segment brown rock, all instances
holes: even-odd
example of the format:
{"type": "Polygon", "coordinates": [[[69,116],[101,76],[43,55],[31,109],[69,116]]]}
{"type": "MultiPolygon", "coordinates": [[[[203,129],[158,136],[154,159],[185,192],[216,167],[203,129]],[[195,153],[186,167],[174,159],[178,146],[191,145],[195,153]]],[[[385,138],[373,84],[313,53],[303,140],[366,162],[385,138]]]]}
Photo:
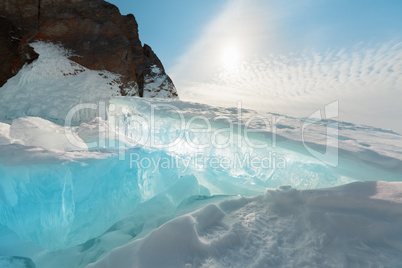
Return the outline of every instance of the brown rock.
{"type": "Polygon", "coordinates": [[[0,86],[6,83],[9,78],[17,74],[20,69],[24,66],[24,64],[33,62],[38,56],[31,47],[27,44],[27,40],[23,38],[22,31],[15,26],[12,22],[4,17],[0,17],[0,63],[1,61],[0,70],[0,86]]]}

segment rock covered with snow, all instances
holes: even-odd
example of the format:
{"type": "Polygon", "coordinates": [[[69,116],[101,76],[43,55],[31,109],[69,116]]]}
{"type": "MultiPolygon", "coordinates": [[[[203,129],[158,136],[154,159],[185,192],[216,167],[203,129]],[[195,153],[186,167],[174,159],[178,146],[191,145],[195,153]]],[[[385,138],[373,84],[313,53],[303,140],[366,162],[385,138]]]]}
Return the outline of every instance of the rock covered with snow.
{"type": "Polygon", "coordinates": [[[166,79],[165,88],[171,93],[167,96],[177,97],[176,90],[170,78],[166,75],[162,64],[150,47],[146,45],[142,46],[138,32],[138,25],[133,14],[122,16],[117,7],[103,0],[25,0],[21,1],[5,0],[0,2],[1,25],[0,32],[0,59],[2,63],[2,69],[0,69],[0,86],[13,76],[27,63],[31,62],[38,57],[29,44],[36,40],[58,43],[74,52],[67,58],[91,70],[105,70],[119,75],[122,83],[120,93],[124,95],[143,95],[143,91],[147,84],[145,77],[152,74],[151,70],[154,65],[158,66],[166,79]],[[138,85],[138,92],[127,90],[138,85]]]}
{"type": "Polygon", "coordinates": [[[143,96],[149,98],[153,98],[157,97],[162,98],[174,98],[178,96],[177,93],[170,90],[170,86],[172,83],[171,79],[167,76],[161,68],[156,65],[152,65],[151,69],[147,73],[144,77],[144,81],[143,96]]]}
{"type": "MultiPolygon", "coordinates": [[[[41,117],[57,122],[63,122],[72,108],[79,104],[90,103],[96,104],[106,101],[112,97],[120,95],[120,88],[119,75],[106,71],[94,71],[80,65],[73,61],[67,58],[72,53],[59,45],[43,42],[30,43],[40,57],[31,64],[25,66],[0,89],[0,121],[10,123],[17,118],[27,116],[41,117]]],[[[75,113],[72,122],[89,121],[96,117],[97,113],[97,109],[85,109],[75,113]]],[[[138,87],[125,88],[134,94],[138,93],[138,87]]]]}
{"type": "MultiPolygon", "coordinates": [[[[8,19],[0,15],[0,62],[2,63],[0,66],[0,87],[11,77],[17,74],[20,69],[27,63],[33,62],[38,56],[30,46],[26,43],[21,45],[21,40],[23,37],[24,33],[21,28],[19,28],[8,19]]],[[[0,2],[0,6],[4,3],[2,2],[4,1],[0,2]]]]}

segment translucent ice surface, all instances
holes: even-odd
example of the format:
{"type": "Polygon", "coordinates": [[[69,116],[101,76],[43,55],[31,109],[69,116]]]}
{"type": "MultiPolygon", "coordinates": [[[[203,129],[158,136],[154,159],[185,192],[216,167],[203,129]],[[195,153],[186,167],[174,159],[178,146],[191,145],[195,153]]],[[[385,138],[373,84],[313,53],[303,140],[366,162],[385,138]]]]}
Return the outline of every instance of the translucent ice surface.
{"type": "MultiPolygon", "coordinates": [[[[185,217],[185,224],[180,220],[160,230],[173,230],[180,233],[182,225],[199,240],[201,249],[216,238],[220,241],[219,250],[229,248],[232,242],[240,243],[230,230],[240,225],[221,221],[231,211],[206,205],[234,198],[246,200],[236,196],[254,196],[264,194],[268,188],[291,186],[296,198],[303,189],[327,188],[357,181],[402,181],[402,144],[400,135],[390,131],[328,120],[298,119],[272,114],[260,114],[249,110],[220,108],[174,100],[150,100],[135,98],[112,98],[106,106],[105,118],[94,118],[78,126],[67,127],[38,117],[20,117],[8,123],[0,123],[0,256],[7,256],[2,261],[31,264],[30,259],[38,267],[82,267],[100,260],[114,249],[140,239],[157,243],[151,237],[169,237],[169,232],[155,233],[148,239],[143,238],[170,220],[204,207],[204,212],[185,217]],[[192,226],[199,226],[199,233],[195,234],[192,226]],[[207,230],[209,219],[214,229],[207,230]],[[21,256],[27,259],[19,259],[12,256],[21,256]],[[71,144],[72,140],[83,146],[71,144]]],[[[248,214],[232,216],[239,222],[260,224],[244,204],[239,204],[239,210],[248,214]]],[[[289,219],[293,220],[292,199],[279,196],[274,202],[289,208],[289,219]]],[[[219,256],[213,255],[212,264],[221,264],[219,256]]],[[[126,252],[141,252],[146,249],[130,250],[126,252]]],[[[105,259],[98,267],[107,267],[105,259]]],[[[173,239],[162,245],[172,244],[173,239]]],[[[315,215],[309,215],[312,223],[315,215]]],[[[259,229],[257,225],[250,234],[259,229]]],[[[255,206],[259,205],[257,196],[255,206]]],[[[99,108],[103,105],[93,104],[99,108]]]]}
{"type": "Polygon", "coordinates": [[[366,134],[363,138],[359,135],[366,130],[361,126],[351,126],[346,123],[336,123],[326,120],[313,124],[304,130],[301,120],[273,114],[256,114],[251,111],[233,108],[225,109],[178,101],[152,100],[145,100],[134,98],[115,98],[110,101],[109,112],[109,124],[120,136],[120,143],[129,146],[144,146],[148,148],[159,148],[179,158],[198,173],[198,179],[208,185],[208,189],[217,189],[216,193],[236,193],[232,189],[233,184],[256,185],[267,187],[286,185],[303,189],[321,188],[338,185],[357,180],[377,180],[379,176],[385,180],[394,180],[401,179],[401,154],[398,145],[402,147],[400,135],[372,128],[370,133],[379,135],[367,141],[363,140],[371,137],[366,134]],[[339,130],[334,138],[325,132],[326,124],[339,130]],[[379,139],[385,143],[382,147],[377,146],[379,139]],[[392,138],[387,141],[384,136],[392,138]],[[384,153],[384,147],[389,149],[384,153]],[[353,128],[355,132],[350,133],[353,128]],[[360,143],[358,139],[363,139],[360,143]]]}
{"type": "MultiPolygon", "coordinates": [[[[76,156],[72,156],[72,160],[62,159],[66,156],[61,153],[54,153],[41,159],[41,154],[49,154],[45,150],[15,145],[1,147],[2,152],[13,151],[19,154],[31,154],[30,159],[21,159],[21,163],[4,163],[0,165],[0,173],[2,177],[0,183],[0,222],[18,234],[22,239],[34,242],[48,249],[56,249],[65,248],[80,244],[101,234],[117,221],[128,214],[135,205],[147,201],[165,190],[176,182],[179,178],[178,170],[168,167],[146,168],[130,167],[129,162],[119,161],[118,156],[109,152],[88,153],[78,160],[76,156]]],[[[168,156],[163,152],[152,152],[139,149],[131,149],[131,153],[139,154],[151,160],[168,156]]]]}

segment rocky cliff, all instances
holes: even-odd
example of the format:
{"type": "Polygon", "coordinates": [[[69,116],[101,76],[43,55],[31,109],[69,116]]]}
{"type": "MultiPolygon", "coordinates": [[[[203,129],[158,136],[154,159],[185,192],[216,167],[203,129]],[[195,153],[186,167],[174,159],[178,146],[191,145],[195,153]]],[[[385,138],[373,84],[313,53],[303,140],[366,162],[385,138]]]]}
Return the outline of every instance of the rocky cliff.
{"type": "Polygon", "coordinates": [[[14,76],[24,65],[37,59],[38,55],[29,44],[38,40],[60,44],[73,52],[69,59],[92,70],[106,70],[121,75],[121,95],[135,95],[144,96],[144,90],[146,96],[153,97],[158,96],[157,92],[163,92],[162,97],[177,97],[176,90],[170,78],[166,75],[163,65],[156,55],[148,45],[142,46],[138,32],[138,25],[134,16],[130,14],[125,16],[121,15],[117,7],[102,0],[0,0],[0,87],[4,85],[8,79],[14,76]],[[135,88],[135,90],[127,90],[127,88],[135,88]]]}

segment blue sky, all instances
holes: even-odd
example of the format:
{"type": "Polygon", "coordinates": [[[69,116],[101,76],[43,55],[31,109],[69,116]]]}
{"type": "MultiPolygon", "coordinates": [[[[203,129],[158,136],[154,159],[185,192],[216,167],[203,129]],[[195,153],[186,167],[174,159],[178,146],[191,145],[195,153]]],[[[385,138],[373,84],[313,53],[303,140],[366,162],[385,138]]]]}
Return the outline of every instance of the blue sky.
{"type": "Polygon", "coordinates": [[[139,24],[140,38],[142,42],[150,45],[161,59],[167,69],[171,68],[177,62],[177,58],[197,39],[207,23],[218,15],[223,11],[225,0],[197,0],[193,1],[183,0],[149,0],[145,1],[141,0],[113,0],[109,1],[119,7],[121,13],[126,14],[130,13],[134,14],[139,24]]]}
{"type": "MultiPolygon", "coordinates": [[[[293,51],[314,47],[320,49],[351,46],[359,42],[374,42],[391,39],[402,36],[402,1],[396,0],[328,0],[268,1],[264,0],[260,1],[251,0],[248,4],[257,6],[262,9],[266,16],[275,16],[276,27],[282,32],[277,35],[277,42],[281,42],[282,49],[293,51]]],[[[168,69],[172,68],[177,62],[177,58],[197,40],[210,22],[221,14],[230,3],[238,0],[196,0],[192,1],[184,0],[113,0],[109,2],[118,6],[122,14],[133,13],[139,23],[140,37],[142,41],[151,45],[158,54],[168,69]]]]}
{"type": "Polygon", "coordinates": [[[117,5],[123,14],[132,13],[136,16],[139,26],[141,40],[150,45],[161,59],[178,90],[181,99],[223,106],[236,106],[238,100],[243,101],[243,107],[301,117],[306,117],[328,104],[338,99],[340,105],[339,120],[372,125],[402,132],[401,116],[402,82],[402,0],[292,0],[285,1],[263,0],[206,0],[202,1],[168,0],[131,1],[116,0],[111,2],[117,5]]]}

